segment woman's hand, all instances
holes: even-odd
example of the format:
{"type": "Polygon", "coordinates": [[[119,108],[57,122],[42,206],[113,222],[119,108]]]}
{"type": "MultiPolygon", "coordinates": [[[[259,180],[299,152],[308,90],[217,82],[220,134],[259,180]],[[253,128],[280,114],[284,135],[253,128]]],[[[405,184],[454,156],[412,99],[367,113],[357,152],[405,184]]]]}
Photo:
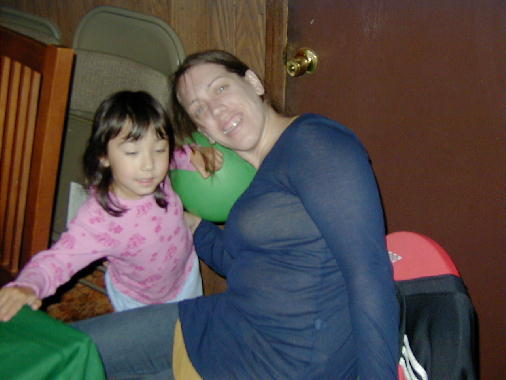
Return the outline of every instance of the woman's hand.
{"type": "Polygon", "coordinates": [[[198,216],[193,214],[185,211],[184,214],[185,220],[188,226],[192,233],[194,233],[198,226],[202,220],[203,219],[198,216]]]}
{"type": "Polygon", "coordinates": [[[190,157],[190,162],[201,175],[203,178],[207,178],[216,171],[220,170],[223,165],[223,153],[214,147],[192,146],[192,153],[190,157]]]}
{"type": "Polygon", "coordinates": [[[15,286],[11,287],[3,287],[0,291],[0,321],[9,321],[25,304],[30,306],[34,310],[38,310],[42,303],[33,290],[28,287],[15,286]]]}

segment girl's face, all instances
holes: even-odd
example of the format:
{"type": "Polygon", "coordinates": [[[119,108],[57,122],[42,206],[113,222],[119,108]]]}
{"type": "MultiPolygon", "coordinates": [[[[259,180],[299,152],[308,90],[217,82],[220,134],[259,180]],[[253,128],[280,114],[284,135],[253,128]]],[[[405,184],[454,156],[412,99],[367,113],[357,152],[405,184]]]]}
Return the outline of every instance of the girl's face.
{"type": "Polygon", "coordinates": [[[107,157],[102,159],[102,164],[111,169],[113,179],[112,184],[112,190],[117,197],[124,199],[139,199],[154,192],[159,184],[164,180],[168,172],[169,160],[169,145],[167,140],[159,138],[156,134],[154,128],[150,128],[147,134],[137,140],[126,140],[131,129],[129,125],[125,125],[117,136],[108,142],[107,151],[107,157]]]}
{"type": "Polygon", "coordinates": [[[181,78],[178,87],[178,99],[201,132],[211,139],[238,152],[243,157],[249,153],[254,152],[263,138],[265,128],[265,108],[261,96],[265,91],[258,77],[250,69],[243,78],[228,71],[220,65],[207,63],[192,67],[181,78]]]}

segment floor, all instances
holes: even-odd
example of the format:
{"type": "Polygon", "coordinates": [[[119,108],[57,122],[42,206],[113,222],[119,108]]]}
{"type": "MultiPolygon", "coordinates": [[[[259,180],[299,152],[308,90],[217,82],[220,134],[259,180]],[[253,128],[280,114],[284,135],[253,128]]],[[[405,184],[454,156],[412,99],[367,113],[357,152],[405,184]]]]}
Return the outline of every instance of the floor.
{"type": "MultiPolygon", "coordinates": [[[[60,288],[58,294],[45,300],[42,309],[52,316],[64,322],[72,322],[112,312],[113,310],[108,298],[106,295],[76,280],[74,280],[60,288]]],[[[82,274],[81,278],[96,286],[100,287],[104,287],[104,273],[97,269],[91,269],[82,274]]]]}
{"type": "MultiPolygon", "coordinates": [[[[113,309],[106,295],[83,284],[79,279],[83,279],[94,286],[104,288],[104,273],[95,266],[77,274],[72,281],[60,287],[57,294],[44,300],[43,309],[50,315],[65,322],[71,322],[88,318],[112,312],[113,309]]],[[[207,295],[218,293],[225,291],[227,287],[225,279],[218,275],[205,264],[202,261],[200,267],[203,280],[204,293],[207,295]]]]}

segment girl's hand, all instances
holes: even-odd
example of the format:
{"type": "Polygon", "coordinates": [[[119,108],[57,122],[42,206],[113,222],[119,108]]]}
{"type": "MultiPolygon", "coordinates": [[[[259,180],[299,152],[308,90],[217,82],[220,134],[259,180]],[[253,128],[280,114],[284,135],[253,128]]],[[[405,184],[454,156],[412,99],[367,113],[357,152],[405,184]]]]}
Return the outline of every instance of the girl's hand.
{"type": "Polygon", "coordinates": [[[194,146],[192,149],[193,153],[190,157],[190,162],[201,175],[203,178],[207,178],[216,171],[220,170],[223,165],[223,153],[219,150],[213,147],[194,146]]]}
{"type": "Polygon", "coordinates": [[[38,299],[34,291],[28,287],[15,286],[11,287],[3,287],[0,291],[0,321],[9,321],[25,304],[30,306],[34,310],[38,310],[43,302],[39,299],[38,299]]]}
{"type": "Polygon", "coordinates": [[[184,214],[185,220],[188,226],[192,233],[194,233],[200,223],[202,219],[202,218],[191,213],[185,211],[184,214]]]}

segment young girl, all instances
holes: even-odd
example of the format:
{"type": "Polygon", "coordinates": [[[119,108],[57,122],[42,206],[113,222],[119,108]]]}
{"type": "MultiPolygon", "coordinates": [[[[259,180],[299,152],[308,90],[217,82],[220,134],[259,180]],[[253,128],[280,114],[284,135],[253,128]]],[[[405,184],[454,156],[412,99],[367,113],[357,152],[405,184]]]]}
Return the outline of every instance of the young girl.
{"type": "MultiPolygon", "coordinates": [[[[171,150],[175,143],[173,131],[166,113],[161,105],[148,93],[123,91],[115,94],[102,102],[95,115],[92,135],[88,143],[84,157],[85,174],[89,187],[90,195],[57,243],[53,247],[34,256],[15,280],[0,290],[0,320],[9,320],[26,303],[36,310],[41,306],[40,299],[53,295],[58,287],[66,282],[78,271],[97,259],[106,258],[109,262],[105,279],[109,298],[116,311],[129,309],[148,304],[173,302],[202,295],[202,289],[198,261],[192,242],[192,235],[184,220],[182,203],[172,189],[167,175],[171,150]]],[[[192,150],[187,146],[175,153],[177,167],[188,168],[192,150]]],[[[210,162],[213,152],[209,150],[195,153],[201,162],[210,162]]]]}

